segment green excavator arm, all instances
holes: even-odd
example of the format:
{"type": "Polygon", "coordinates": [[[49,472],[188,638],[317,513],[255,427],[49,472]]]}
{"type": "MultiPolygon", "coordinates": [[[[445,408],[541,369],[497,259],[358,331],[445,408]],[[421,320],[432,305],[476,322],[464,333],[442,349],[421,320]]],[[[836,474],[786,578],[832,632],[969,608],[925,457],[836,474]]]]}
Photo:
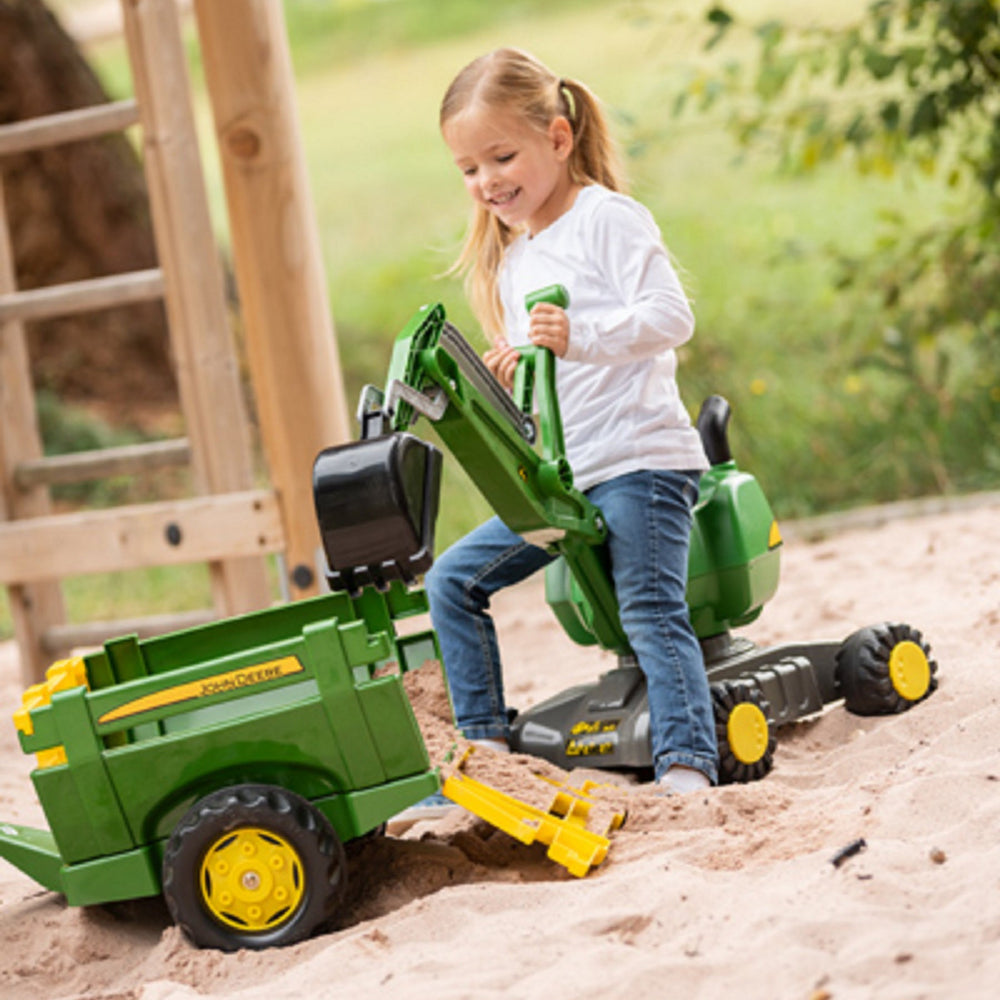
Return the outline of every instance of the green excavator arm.
{"type": "MultiPolygon", "coordinates": [[[[396,338],[384,389],[367,386],[358,408],[363,440],[324,452],[336,468],[355,468],[389,436],[412,437],[410,430],[421,417],[432,423],[438,436],[499,517],[516,533],[562,557],[547,570],[546,593],[557,619],[575,642],[599,645],[625,657],[631,652],[620,623],[605,547],[606,528],[600,510],[575,488],[565,452],[556,385],[556,362],[550,350],[524,347],[511,393],[504,389],[437,303],[420,309],[396,338]]],[[[729,406],[713,396],[699,418],[703,436],[711,439],[712,467],[703,477],[692,534],[688,590],[693,626],[701,639],[726,632],[730,626],[751,622],[777,588],[780,535],[765,496],[754,478],[736,468],[724,439],[729,406]]],[[[341,586],[340,566],[360,583],[396,576],[411,577],[431,563],[408,567],[383,552],[367,576],[357,569],[357,553],[340,553],[332,533],[323,532],[334,585],[341,586]]],[[[346,493],[338,508],[339,532],[356,544],[370,533],[375,544],[370,500],[346,493]]],[[[420,495],[420,483],[392,490],[396,475],[385,465],[382,495],[420,495]]],[[[538,300],[567,306],[563,288],[554,285],[529,297],[528,309],[538,300]]]]}

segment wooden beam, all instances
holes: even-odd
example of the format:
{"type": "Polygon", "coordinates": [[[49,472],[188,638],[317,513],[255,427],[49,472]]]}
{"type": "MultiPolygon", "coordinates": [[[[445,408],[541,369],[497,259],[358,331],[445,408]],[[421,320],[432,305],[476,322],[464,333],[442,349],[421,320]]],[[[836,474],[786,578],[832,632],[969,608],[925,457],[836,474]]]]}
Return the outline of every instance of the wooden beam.
{"type": "Polygon", "coordinates": [[[172,565],[219,560],[227,557],[258,556],[281,551],[284,541],[277,501],[268,491],[249,491],[241,493],[57,515],[0,523],[0,582],[20,584],[92,573],[122,571],[157,565],[172,565]]]}
{"type": "Polygon", "coordinates": [[[350,439],[351,433],[316,221],[303,154],[295,98],[295,85],[281,3],[270,0],[195,0],[206,80],[218,138],[230,223],[232,248],[263,443],[272,481],[281,498],[288,548],[286,562],[290,595],[296,598],[317,592],[316,554],[320,544],[311,489],[313,460],[321,448],[350,439]]]}
{"type": "Polygon", "coordinates": [[[6,293],[0,297],[0,323],[12,320],[31,321],[115,307],[162,298],[164,293],[164,284],[161,270],[157,268],[49,286],[36,289],[6,293]]]}
{"type": "Polygon", "coordinates": [[[161,468],[188,464],[190,460],[190,445],[187,437],[111,448],[78,452],[21,462],[14,471],[14,479],[18,487],[25,489],[41,484],[59,485],[91,481],[115,476],[140,474],[161,468]]]}
{"type": "MultiPolygon", "coordinates": [[[[0,525],[8,519],[32,518],[49,513],[51,509],[48,491],[42,485],[23,490],[15,485],[14,472],[18,465],[41,457],[42,449],[23,325],[17,321],[0,322],[0,525]]],[[[41,680],[48,665],[48,655],[41,642],[45,630],[65,621],[65,606],[60,584],[56,580],[31,584],[17,583],[8,589],[10,612],[19,649],[22,679],[26,686],[41,680]]],[[[0,176],[0,295],[16,290],[14,266],[2,181],[0,176]]]]}
{"type": "Polygon", "coordinates": [[[139,121],[138,107],[134,98],[80,109],[75,109],[26,121],[21,121],[0,126],[0,157],[36,150],[59,144],[94,138],[101,135],[126,129],[139,121]]]}
{"type": "MultiPolygon", "coordinates": [[[[199,492],[221,494],[252,488],[254,480],[248,421],[226,304],[222,266],[212,228],[195,126],[185,51],[176,0],[122,0],[123,17],[135,92],[142,117],[144,162],[157,246],[166,284],[166,303],[181,400],[192,449],[193,467],[199,492]]],[[[211,570],[215,606],[225,615],[266,607],[272,596],[264,562],[224,558],[227,553],[219,551],[211,570]]]]}

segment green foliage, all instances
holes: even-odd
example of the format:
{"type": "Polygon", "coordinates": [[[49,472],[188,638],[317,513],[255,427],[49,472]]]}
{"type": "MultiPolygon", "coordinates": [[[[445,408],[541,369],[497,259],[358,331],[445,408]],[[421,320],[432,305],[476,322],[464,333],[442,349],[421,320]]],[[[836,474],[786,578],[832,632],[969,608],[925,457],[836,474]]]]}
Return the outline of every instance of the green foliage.
{"type": "Polygon", "coordinates": [[[850,159],[862,175],[890,178],[901,172],[929,177],[948,197],[945,210],[923,225],[915,225],[910,211],[882,212],[878,241],[859,252],[831,251],[837,266],[832,280],[845,310],[839,322],[839,336],[854,347],[853,375],[876,379],[878,394],[857,399],[865,424],[882,421],[895,442],[890,465],[909,469],[907,491],[941,491],[987,483],[1000,471],[996,446],[984,430],[1000,420],[1000,245],[996,239],[1000,212],[1000,16],[995,0],[876,0],[858,23],[793,31],[775,20],[751,29],[717,6],[706,14],[712,31],[705,45],[717,50],[737,32],[752,32],[758,50],[753,61],[729,61],[724,70],[695,78],[703,111],[723,97],[729,109],[728,125],[745,149],[766,148],[776,153],[786,172],[814,172],[830,161],[850,159]]]}
{"type": "MultiPolygon", "coordinates": [[[[995,0],[875,0],[862,22],[839,28],[816,28],[791,33],[775,20],[755,28],[760,52],[749,82],[760,101],[755,108],[739,110],[732,121],[745,141],[778,135],[784,154],[807,168],[850,147],[862,169],[891,170],[901,160],[917,160],[924,169],[936,168],[938,159],[947,160],[953,169],[970,174],[991,200],[997,197],[996,185],[1000,175],[1000,106],[997,101],[997,86],[1000,81],[1000,15],[995,0]]],[[[716,29],[707,44],[715,47],[737,22],[715,8],[707,16],[716,29]]]]}

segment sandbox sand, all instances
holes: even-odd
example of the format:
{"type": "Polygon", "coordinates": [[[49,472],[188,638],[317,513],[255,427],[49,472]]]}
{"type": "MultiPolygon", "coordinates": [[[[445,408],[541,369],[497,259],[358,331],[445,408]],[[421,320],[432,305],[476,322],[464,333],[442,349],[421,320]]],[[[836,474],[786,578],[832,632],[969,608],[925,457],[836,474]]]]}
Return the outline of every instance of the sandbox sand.
{"type": "MultiPolygon", "coordinates": [[[[760,643],[802,638],[842,638],[858,627],[884,620],[904,620],[924,631],[939,665],[940,690],[903,716],[859,719],[835,704],[818,717],[780,731],[774,772],[762,782],[671,800],[642,800],[615,834],[607,860],[583,879],[573,877],[546,858],[544,845],[524,846],[467,814],[417,826],[367,846],[353,862],[350,896],[335,928],[295,947],[258,953],[198,951],[171,925],[162,901],[148,900],[102,908],[72,908],[0,861],[0,996],[5,1000],[191,1000],[202,997],[253,1000],[395,997],[422,1000],[503,997],[552,1000],[582,996],[776,1000],[984,999],[1000,992],[1000,542],[1000,506],[922,517],[786,544],[781,592],[747,634],[760,643]],[[837,867],[830,859],[860,837],[867,847],[837,867]]],[[[613,665],[601,653],[577,648],[564,638],[544,604],[540,581],[532,581],[497,600],[511,704],[526,706],[613,665]]],[[[12,726],[0,722],[0,820],[44,824],[12,726]]],[[[20,704],[15,648],[0,645],[0,704],[20,704]]]]}

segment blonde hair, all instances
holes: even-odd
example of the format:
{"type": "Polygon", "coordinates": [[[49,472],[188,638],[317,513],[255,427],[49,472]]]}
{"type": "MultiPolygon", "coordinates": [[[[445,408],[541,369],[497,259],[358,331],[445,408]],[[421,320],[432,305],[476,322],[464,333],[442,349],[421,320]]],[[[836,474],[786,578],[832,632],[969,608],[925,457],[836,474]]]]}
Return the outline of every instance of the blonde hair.
{"type": "MultiPolygon", "coordinates": [[[[625,191],[626,184],[620,159],[599,100],[582,82],[558,77],[533,56],[520,50],[503,48],[485,54],[464,67],[450,84],[440,106],[439,124],[442,129],[455,116],[475,105],[513,113],[535,128],[545,133],[555,118],[562,116],[570,123],[574,145],[568,163],[571,182],[581,185],[597,183],[615,191],[625,191]]],[[[505,249],[517,234],[484,207],[477,204],[460,253],[449,273],[462,273],[471,306],[487,334],[495,335],[503,331],[503,317],[496,280],[505,249]]]]}

